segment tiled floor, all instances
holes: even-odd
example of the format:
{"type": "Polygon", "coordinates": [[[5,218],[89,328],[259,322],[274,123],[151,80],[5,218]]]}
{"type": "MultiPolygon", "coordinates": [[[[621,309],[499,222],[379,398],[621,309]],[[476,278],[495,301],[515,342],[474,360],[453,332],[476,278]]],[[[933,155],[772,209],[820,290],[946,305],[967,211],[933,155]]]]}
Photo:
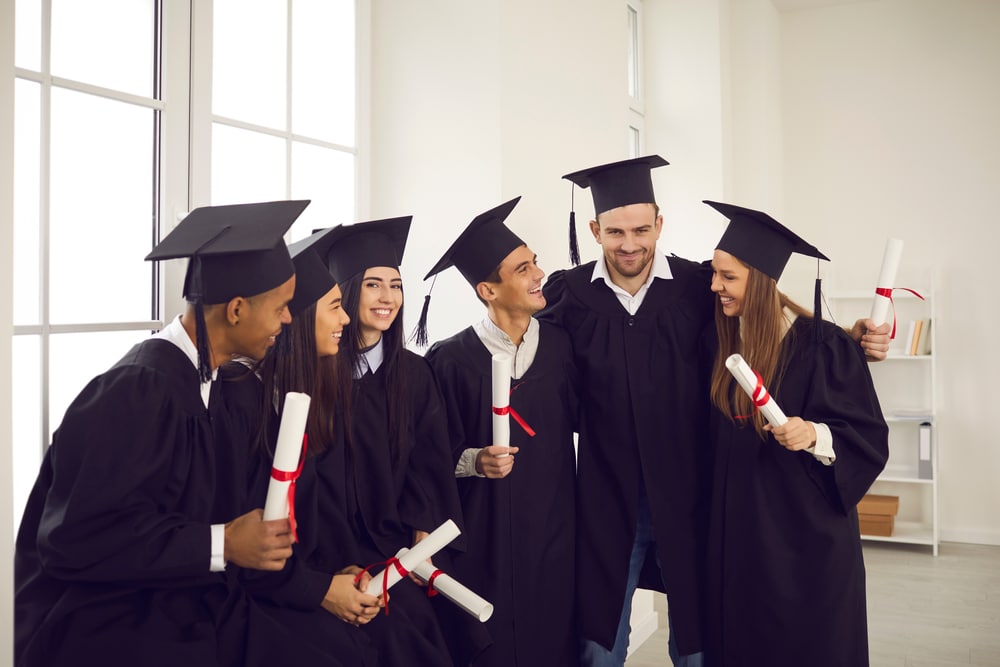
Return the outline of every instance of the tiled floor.
{"type": "MultiPolygon", "coordinates": [[[[939,557],[932,557],[929,548],[894,544],[864,543],[867,574],[871,667],[949,667],[974,665],[1000,667],[1000,547],[945,543],[941,545],[939,557]]],[[[664,596],[656,594],[655,606],[660,615],[660,629],[625,662],[628,667],[665,667],[672,664],[667,656],[666,603],[664,596]]]]}

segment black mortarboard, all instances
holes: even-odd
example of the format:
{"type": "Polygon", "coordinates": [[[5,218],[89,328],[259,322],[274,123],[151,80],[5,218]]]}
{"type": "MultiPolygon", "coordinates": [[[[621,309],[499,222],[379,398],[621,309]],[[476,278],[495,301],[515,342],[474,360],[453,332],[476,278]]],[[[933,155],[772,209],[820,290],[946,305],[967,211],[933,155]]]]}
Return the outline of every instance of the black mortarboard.
{"type": "MultiPolygon", "coordinates": [[[[503,223],[518,203],[521,197],[519,196],[475,217],[425,276],[424,281],[454,265],[463,277],[474,287],[491,275],[513,250],[526,244],[503,223]]],[[[418,345],[424,346],[427,342],[426,323],[430,297],[430,290],[426,295],[414,337],[418,345]]]]}
{"type": "Polygon", "coordinates": [[[797,253],[820,259],[829,260],[819,250],[782,225],[766,213],[734,205],[704,200],[708,204],[728,218],[730,222],[716,247],[736,257],[777,281],[780,277],[792,253],[797,253]]]}
{"type": "Polygon", "coordinates": [[[351,225],[342,225],[327,249],[326,258],[329,270],[340,283],[370,267],[380,266],[397,267],[401,266],[412,216],[394,218],[356,223],[351,225]]]}
{"type": "Polygon", "coordinates": [[[145,260],[162,260],[176,258],[190,258],[184,285],[184,295],[190,301],[200,300],[205,305],[224,303],[237,296],[249,297],[268,291],[287,281],[295,271],[282,236],[310,202],[306,200],[200,207],[192,211],[146,256],[145,260]]]}
{"type": "MultiPolygon", "coordinates": [[[[716,247],[734,256],[777,281],[780,277],[792,253],[797,253],[823,260],[829,260],[820,251],[765,213],[759,211],[729,204],[702,200],[731,220],[716,247]]],[[[822,315],[821,280],[817,271],[814,290],[814,303],[815,337],[818,342],[821,337],[820,322],[822,315]]]]}
{"type": "MultiPolygon", "coordinates": [[[[654,168],[670,164],[658,154],[641,157],[605,164],[564,175],[563,178],[582,188],[590,188],[594,202],[595,218],[601,213],[626,205],[642,203],[656,203],[650,171],[654,168]]],[[[570,219],[570,248],[571,260],[574,265],[579,264],[579,252],[576,241],[575,218],[575,210],[571,210],[570,219]]]]}
{"type": "Polygon", "coordinates": [[[282,237],[308,204],[308,199],[245,204],[200,207],[190,213],[146,256],[145,260],[163,260],[177,258],[189,258],[183,293],[186,299],[195,306],[196,341],[199,357],[199,372],[203,382],[211,378],[203,306],[224,303],[238,296],[249,297],[274,289],[288,280],[294,273],[292,261],[282,237]]]}
{"type": "Polygon", "coordinates": [[[526,244],[503,223],[521,199],[517,197],[475,217],[424,278],[425,280],[454,265],[467,281],[474,287],[494,272],[506,256],[515,249],[526,244]]]}
{"type": "Polygon", "coordinates": [[[287,306],[294,317],[319,300],[336,285],[337,281],[329,269],[326,258],[329,247],[333,244],[344,228],[342,224],[338,226],[320,230],[308,237],[290,245],[289,250],[295,267],[296,281],[295,296],[287,306]]]}

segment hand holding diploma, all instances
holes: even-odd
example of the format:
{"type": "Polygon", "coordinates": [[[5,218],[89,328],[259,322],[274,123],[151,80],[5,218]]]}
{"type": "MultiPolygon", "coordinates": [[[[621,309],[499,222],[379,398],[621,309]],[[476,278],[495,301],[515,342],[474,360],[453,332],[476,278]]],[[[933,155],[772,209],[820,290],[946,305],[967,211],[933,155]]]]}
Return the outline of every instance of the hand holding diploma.
{"type": "Polygon", "coordinates": [[[740,354],[734,354],[727,357],[726,364],[727,368],[763,415],[771,426],[781,426],[786,423],[787,418],[763,385],[761,378],[745,361],[740,354]]]}
{"type": "MultiPolygon", "coordinates": [[[[406,552],[402,557],[393,557],[388,560],[384,569],[373,577],[368,587],[368,591],[379,592],[384,599],[389,588],[406,576],[423,562],[431,558],[459,535],[460,531],[455,523],[449,519],[406,552]]],[[[357,583],[367,568],[354,578],[357,583]]],[[[388,605],[385,612],[388,613],[388,605]]]]}

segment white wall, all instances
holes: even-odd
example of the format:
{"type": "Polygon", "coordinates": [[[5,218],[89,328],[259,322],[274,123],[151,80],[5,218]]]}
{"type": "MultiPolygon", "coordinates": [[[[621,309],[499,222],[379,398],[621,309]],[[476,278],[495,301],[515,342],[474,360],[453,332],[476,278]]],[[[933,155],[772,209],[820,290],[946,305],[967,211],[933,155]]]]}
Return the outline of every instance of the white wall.
{"type": "MultiPolygon", "coordinates": [[[[403,268],[407,294],[407,327],[413,327],[426,286],[419,280],[474,216],[520,194],[523,198],[507,222],[537,252],[541,266],[548,271],[568,266],[568,222],[570,186],[560,175],[592,164],[627,158],[625,135],[626,50],[624,5],[616,0],[553,0],[539,4],[530,0],[429,1],[377,0],[373,3],[371,218],[413,213],[414,218],[403,268]]],[[[441,339],[480,318],[484,311],[467,284],[452,270],[441,275],[434,288],[429,321],[430,340],[441,339]]],[[[585,229],[592,210],[589,193],[577,191],[578,230],[584,262],[597,257],[597,248],[585,229]]]]}
{"type": "Polygon", "coordinates": [[[940,476],[940,516],[943,539],[1000,544],[1000,455],[991,418],[998,394],[994,379],[1000,372],[1000,362],[992,350],[1000,325],[1000,310],[993,306],[992,266],[998,234],[993,228],[1000,166],[1000,4],[992,0],[879,0],[781,14],[781,88],[784,160],[784,201],[782,212],[793,227],[832,258],[832,283],[845,288],[872,288],[886,237],[904,238],[905,251],[897,285],[927,285],[926,270],[937,273],[935,353],[938,359],[937,397],[940,476]]]}

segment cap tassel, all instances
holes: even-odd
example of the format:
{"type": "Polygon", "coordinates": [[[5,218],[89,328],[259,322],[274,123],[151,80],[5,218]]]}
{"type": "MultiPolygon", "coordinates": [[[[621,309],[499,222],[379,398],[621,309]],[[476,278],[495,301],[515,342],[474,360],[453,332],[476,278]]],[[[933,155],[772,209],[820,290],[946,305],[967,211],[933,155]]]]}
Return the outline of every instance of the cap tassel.
{"type": "Polygon", "coordinates": [[[569,218],[569,236],[570,260],[573,266],[579,266],[580,262],[580,256],[576,229],[574,195],[575,191],[574,186],[571,182],[571,210],[569,218]]]}
{"type": "Polygon", "coordinates": [[[204,307],[200,295],[196,297],[194,305],[195,313],[196,347],[198,355],[198,369],[200,381],[204,383],[211,381],[212,377],[212,372],[209,353],[207,335],[207,326],[204,319],[204,307]]]}
{"type": "Polygon", "coordinates": [[[821,332],[822,310],[821,279],[819,275],[819,269],[818,267],[814,291],[814,313],[813,313],[815,333],[815,338],[816,342],[820,342],[822,338],[821,332]]]}
{"type": "Polygon", "coordinates": [[[427,322],[430,298],[437,276],[435,275],[430,288],[425,296],[421,311],[416,328],[410,338],[410,340],[415,342],[420,348],[427,347],[428,341],[427,322]]]}

